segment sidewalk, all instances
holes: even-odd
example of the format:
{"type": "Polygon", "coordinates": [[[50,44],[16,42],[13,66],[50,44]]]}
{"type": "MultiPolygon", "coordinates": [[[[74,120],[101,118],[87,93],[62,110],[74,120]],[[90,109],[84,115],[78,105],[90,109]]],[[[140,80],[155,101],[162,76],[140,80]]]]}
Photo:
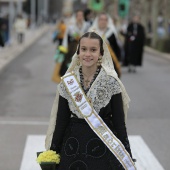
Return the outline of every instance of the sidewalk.
{"type": "Polygon", "coordinates": [[[154,49],[150,47],[146,46],[145,47],[145,52],[146,52],[150,54],[154,55],[158,57],[161,57],[165,59],[170,60],[170,54],[161,52],[154,49]]]}
{"type": "Polygon", "coordinates": [[[25,40],[23,44],[18,44],[16,40],[16,39],[13,41],[11,46],[7,46],[3,48],[0,49],[0,71],[2,71],[5,66],[6,66],[14,59],[18,56],[32,44],[42,35],[49,29],[49,27],[48,25],[44,25],[40,27],[35,29],[28,29],[28,30],[25,35],[25,40]]]}

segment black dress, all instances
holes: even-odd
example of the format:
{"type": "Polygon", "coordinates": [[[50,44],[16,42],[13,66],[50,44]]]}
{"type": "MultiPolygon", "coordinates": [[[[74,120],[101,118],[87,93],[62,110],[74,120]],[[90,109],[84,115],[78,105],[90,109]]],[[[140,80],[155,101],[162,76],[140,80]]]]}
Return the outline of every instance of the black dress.
{"type": "Polygon", "coordinates": [[[114,33],[112,34],[107,38],[112,49],[115,53],[116,56],[119,61],[121,61],[121,51],[115,36],[114,33]]]}
{"type": "Polygon", "coordinates": [[[138,24],[130,23],[127,29],[127,34],[125,36],[125,54],[124,63],[123,61],[124,66],[132,65],[137,66],[142,66],[143,55],[143,51],[145,40],[145,32],[144,27],[140,24],[138,24]]]}
{"type": "MultiPolygon", "coordinates": [[[[84,119],[76,118],[76,114],[71,118],[72,113],[69,108],[68,101],[64,98],[60,96],[59,98],[59,102],[56,125],[50,149],[55,151],[61,155],[61,160],[60,164],[57,168],[57,170],[122,170],[124,169],[120,163],[105,145],[93,131],[89,126],[84,119]]],[[[113,95],[109,103],[106,107],[101,109],[99,114],[100,116],[112,131],[120,140],[124,145],[126,149],[129,153],[132,158],[129,142],[127,135],[125,123],[124,118],[123,106],[121,93],[113,95]]]]}
{"type": "MultiPolygon", "coordinates": [[[[71,26],[67,29],[69,30],[68,33],[67,37],[68,45],[68,52],[65,56],[64,60],[61,67],[60,74],[62,77],[65,74],[68,68],[70,63],[71,63],[72,57],[75,54],[77,47],[79,39],[80,38],[75,38],[73,34],[72,36],[72,28],[74,31],[74,27],[71,26]]],[[[90,23],[85,22],[84,25],[83,32],[85,33],[88,29],[90,25],[88,24],[90,23]]],[[[79,35],[80,31],[79,33],[80,30],[79,29],[74,32],[79,31],[77,32],[79,35]]],[[[75,25],[74,25],[75,27],[77,26],[75,25]]]]}
{"type": "MultiPolygon", "coordinates": [[[[114,33],[113,33],[108,37],[107,38],[108,42],[109,40],[109,44],[111,48],[115,54],[118,61],[117,60],[118,64],[120,62],[122,57],[121,58],[121,53],[120,46],[119,46],[116,38],[114,33]]],[[[114,67],[116,72],[117,73],[119,78],[121,77],[121,74],[119,66],[115,63],[117,62],[113,60],[114,67]]]]}

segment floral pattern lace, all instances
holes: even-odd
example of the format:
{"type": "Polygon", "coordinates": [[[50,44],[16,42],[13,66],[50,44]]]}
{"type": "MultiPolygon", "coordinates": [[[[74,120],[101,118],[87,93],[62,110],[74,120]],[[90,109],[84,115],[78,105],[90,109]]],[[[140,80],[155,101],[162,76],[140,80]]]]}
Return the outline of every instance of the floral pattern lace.
{"type": "MultiPolygon", "coordinates": [[[[90,90],[88,91],[87,96],[89,99],[96,112],[99,113],[101,108],[105,107],[109,102],[110,101],[112,96],[114,95],[122,92],[120,86],[118,82],[114,77],[107,75],[103,67],[95,80],[91,86],[90,90]]],[[[68,100],[70,110],[75,114],[76,114],[78,118],[83,118],[83,116],[78,111],[74,105],[71,98],[67,92],[65,87],[63,83],[60,83],[58,87],[59,92],[61,96],[68,100]]],[[[78,78],[78,80],[80,80],[79,75],[79,71],[75,71],[75,73],[78,78]]]]}
{"type": "Polygon", "coordinates": [[[105,107],[109,102],[110,101],[112,96],[116,94],[121,93],[121,89],[119,84],[116,79],[111,76],[106,75],[106,72],[102,69],[95,81],[92,85],[88,93],[87,92],[87,96],[90,100],[96,112],[99,113],[101,108],[105,107]]]}

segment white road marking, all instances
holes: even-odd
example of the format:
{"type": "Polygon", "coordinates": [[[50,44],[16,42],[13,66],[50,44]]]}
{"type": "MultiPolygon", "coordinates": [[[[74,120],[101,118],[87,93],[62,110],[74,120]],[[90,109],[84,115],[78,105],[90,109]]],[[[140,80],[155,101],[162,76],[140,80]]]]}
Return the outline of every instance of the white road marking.
{"type": "Polygon", "coordinates": [[[36,153],[38,152],[45,151],[45,147],[44,144],[45,146],[44,140],[45,142],[45,136],[43,135],[28,135],[27,138],[24,151],[21,165],[20,170],[41,170],[40,166],[39,165],[36,161],[37,156],[36,153]]]}
{"type": "Polygon", "coordinates": [[[0,121],[0,125],[48,125],[48,122],[34,121],[0,121]]]}
{"type": "MultiPolygon", "coordinates": [[[[133,156],[138,161],[134,164],[136,164],[137,170],[164,170],[164,169],[147,145],[144,141],[141,136],[129,136],[130,143],[133,156]]],[[[43,135],[28,135],[27,138],[23,155],[23,158],[21,164],[20,170],[41,170],[40,166],[39,165],[36,161],[36,153],[42,151],[46,150],[45,149],[44,144],[45,146],[45,136],[43,135]]]]}
{"type": "Polygon", "coordinates": [[[144,141],[141,136],[130,136],[129,139],[131,147],[132,153],[134,158],[138,160],[137,161],[136,166],[137,166],[137,170],[164,170],[164,169],[157,159],[156,158],[152,152],[144,141]]]}

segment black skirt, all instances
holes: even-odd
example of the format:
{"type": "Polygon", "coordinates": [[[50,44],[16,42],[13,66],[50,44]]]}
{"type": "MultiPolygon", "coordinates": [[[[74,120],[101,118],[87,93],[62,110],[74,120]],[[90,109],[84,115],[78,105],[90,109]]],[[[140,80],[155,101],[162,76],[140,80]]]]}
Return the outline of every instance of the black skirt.
{"type": "Polygon", "coordinates": [[[56,170],[124,170],[124,169],[120,163],[100,139],[93,131],[89,126],[84,119],[72,118],[66,130],[60,155],[61,155],[61,160],[59,165],[56,170]]]}

